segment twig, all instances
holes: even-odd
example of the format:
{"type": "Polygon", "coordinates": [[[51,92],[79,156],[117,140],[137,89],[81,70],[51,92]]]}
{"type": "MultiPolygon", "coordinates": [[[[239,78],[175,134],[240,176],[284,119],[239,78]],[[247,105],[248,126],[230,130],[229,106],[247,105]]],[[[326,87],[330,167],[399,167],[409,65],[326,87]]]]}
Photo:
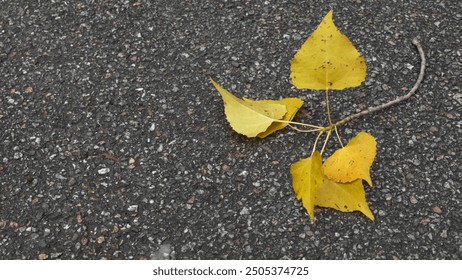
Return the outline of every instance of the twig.
{"type": "Polygon", "coordinates": [[[365,115],[379,111],[385,109],[405,100],[409,99],[416,91],[420,85],[423,79],[425,71],[426,63],[425,55],[421,45],[417,38],[412,39],[412,43],[416,46],[421,58],[421,63],[420,72],[417,80],[412,89],[405,95],[395,99],[387,103],[372,107],[358,113],[349,116],[335,123],[335,127],[343,124],[354,119],[361,117],[365,115]]]}

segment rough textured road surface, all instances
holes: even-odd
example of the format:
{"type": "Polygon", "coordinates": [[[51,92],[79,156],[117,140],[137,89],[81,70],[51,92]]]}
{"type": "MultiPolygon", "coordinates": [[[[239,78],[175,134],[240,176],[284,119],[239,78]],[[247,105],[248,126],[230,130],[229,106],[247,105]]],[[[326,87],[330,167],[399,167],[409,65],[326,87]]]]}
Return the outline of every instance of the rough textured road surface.
{"type": "MultiPolygon", "coordinates": [[[[207,1],[138,0],[74,1],[2,1],[0,12],[0,259],[458,259],[462,259],[461,162],[461,23],[462,1],[293,1],[289,0],[207,1]],[[367,80],[359,87],[331,94],[332,117],[337,120],[363,108],[386,102],[406,93],[417,79],[420,60],[411,38],[419,38],[427,55],[428,67],[423,83],[413,98],[394,107],[345,124],[338,130],[345,142],[363,129],[377,138],[377,156],[372,168],[374,187],[366,189],[366,197],[376,219],[373,223],[360,213],[345,213],[323,208],[316,209],[316,223],[312,223],[302,205],[295,199],[289,168],[292,163],[310,155],[315,136],[286,129],[264,139],[249,139],[232,131],[224,116],[222,100],[208,80],[209,76],[237,95],[257,99],[276,99],[297,95],[306,102],[296,117],[297,121],[326,124],[324,96],[322,92],[297,90],[290,84],[290,60],[330,8],[334,8],[334,21],[365,57],[368,68],[367,80]]],[[[332,140],[326,151],[327,156],[339,147],[332,140]]]]}

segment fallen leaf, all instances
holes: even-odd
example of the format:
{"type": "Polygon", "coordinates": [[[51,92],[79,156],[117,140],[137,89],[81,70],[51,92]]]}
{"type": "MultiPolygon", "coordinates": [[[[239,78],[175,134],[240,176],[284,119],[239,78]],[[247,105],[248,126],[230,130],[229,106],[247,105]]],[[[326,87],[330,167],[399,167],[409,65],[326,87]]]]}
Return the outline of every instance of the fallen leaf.
{"type": "Polygon", "coordinates": [[[325,90],[329,89],[338,90],[358,86],[365,80],[367,68],[363,57],[357,50],[349,39],[339,31],[332,21],[333,12],[331,10],[324,18],[317,28],[305,42],[295,55],[291,63],[290,74],[292,82],[297,89],[304,89],[325,90]]]}
{"type": "Polygon", "coordinates": [[[324,176],[322,185],[317,188],[315,199],[315,205],[322,207],[326,207],[335,209],[344,212],[360,211],[371,220],[374,221],[374,217],[366,201],[364,188],[361,180],[359,179],[349,183],[339,183],[329,179],[324,176]]]}
{"type": "Polygon", "coordinates": [[[372,181],[370,175],[370,168],[374,160],[376,153],[376,142],[373,136],[366,132],[360,132],[358,135],[351,139],[349,143],[344,147],[338,150],[324,162],[323,169],[324,174],[330,179],[336,182],[344,183],[348,182],[352,182],[358,179],[365,179],[372,187],[372,181]]]}
{"type": "Polygon", "coordinates": [[[291,165],[290,171],[292,175],[293,183],[293,188],[295,193],[298,200],[301,200],[304,207],[307,211],[310,216],[311,220],[314,221],[314,215],[315,197],[318,187],[323,183],[322,168],[322,159],[321,154],[316,150],[310,157],[299,161],[291,165]]]}
{"type": "Polygon", "coordinates": [[[219,85],[211,79],[209,79],[222,96],[224,103],[226,117],[231,126],[235,131],[248,137],[254,137],[258,136],[262,138],[280,129],[284,128],[287,124],[283,124],[283,126],[271,125],[279,120],[291,119],[299,107],[298,107],[301,100],[297,101],[298,98],[287,98],[279,101],[271,100],[262,100],[256,101],[248,99],[240,99],[219,85]]]}
{"type": "MultiPolygon", "coordinates": [[[[286,98],[278,101],[268,100],[267,101],[267,102],[277,104],[282,104],[286,106],[287,112],[282,119],[282,120],[287,121],[291,121],[294,117],[296,113],[301,107],[303,105],[304,101],[299,98],[286,98]]],[[[268,128],[267,130],[257,135],[260,138],[264,138],[269,135],[278,130],[285,128],[288,124],[289,123],[273,122],[268,128]]],[[[245,97],[244,100],[248,100],[245,97]]],[[[254,101],[257,102],[262,102],[260,101],[254,101]]]]}

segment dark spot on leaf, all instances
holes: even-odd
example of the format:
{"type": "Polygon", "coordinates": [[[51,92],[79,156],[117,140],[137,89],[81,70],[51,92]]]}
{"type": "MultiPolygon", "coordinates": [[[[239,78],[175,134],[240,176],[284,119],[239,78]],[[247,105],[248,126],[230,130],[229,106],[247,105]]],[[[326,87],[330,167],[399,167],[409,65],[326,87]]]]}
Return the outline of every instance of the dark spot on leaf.
{"type": "Polygon", "coordinates": [[[343,206],[345,207],[343,208],[348,209],[348,206],[346,205],[343,206]]]}

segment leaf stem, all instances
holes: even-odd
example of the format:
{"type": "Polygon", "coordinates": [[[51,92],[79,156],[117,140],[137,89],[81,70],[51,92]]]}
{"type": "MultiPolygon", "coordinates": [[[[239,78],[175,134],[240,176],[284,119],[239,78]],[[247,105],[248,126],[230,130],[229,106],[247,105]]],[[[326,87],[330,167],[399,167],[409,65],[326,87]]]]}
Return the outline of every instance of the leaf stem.
{"type": "Polygon", "coordinates": [[[338,126],[357,118],[361,117],[365,115],[379,111],[390,107],[398,103],[406,100],[413,96],[422,82],[425,72],[426,64],[426,60],[423,48],[417,38],[412,39],[412,43],[416,46],[421,58],[421,62],[419,75],[414,85],[410,91],[405,95],[383,104],[373,107],[367,109],[355,114],[353,114],[335,123],[335,126],[338,126]]]}
{"type": "Polygon", "coordinates": [[[314,143],[312,153],[310,154],[312,154],[316,151],[316,147],[319,139],[324,132],[322,129],[320,132],[319,130],[319,132],[314,143]]]}
{"type": "Polygon", "coordinates": [[[322,130],[321,128],[309,129],[303,130],[305,129],[300,129],[290,124],[288,124],[289,127],[299,132],[301,132],[305,133],[318,131],[322,130]]]}
{"type": "Polygon", "coordinates": [[[320,154],[321,152],[321,156],[323,153],[329,138],[331,134],[332,130],[328,130],[327,135],[322,148],[320,154]]]}
{"type": "Polygon", "coordinates": [[[334,129],[337,137],[342,148],[344,147],[344,146],[338,132],[337,125],[334,125],[334,129]]]}
{"type": "Polygon", "coordinates": [[[313,131],[316,131],[323,128],[322,126],[319,126],[308,124],[297,122],[290,121],[284,120],[272,120],[275,122],[284,123],[288,123],[288,124],[304,126],[313,128],[317,129],[313,131]]]}
{"type": "Polygon", "coordinates": [[[325,96],[326,100],[327,114],[328,118],[329,126],[332,126],[333,123],[332,122],[330,110],[330,107],[328,93],[329,91],[327,87],[326,89],[325,96]]]}

